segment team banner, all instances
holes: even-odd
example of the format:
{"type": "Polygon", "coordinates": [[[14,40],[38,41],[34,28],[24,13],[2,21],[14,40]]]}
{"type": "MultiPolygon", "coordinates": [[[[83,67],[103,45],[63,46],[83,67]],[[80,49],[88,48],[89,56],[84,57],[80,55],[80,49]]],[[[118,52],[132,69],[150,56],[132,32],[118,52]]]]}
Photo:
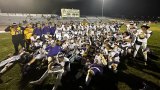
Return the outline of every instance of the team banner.
{"type": "Polygon", "coordinates": [[[61,16],[64,17],[80,17],[80,10],[76,9],[61,9],[61,16]]]}

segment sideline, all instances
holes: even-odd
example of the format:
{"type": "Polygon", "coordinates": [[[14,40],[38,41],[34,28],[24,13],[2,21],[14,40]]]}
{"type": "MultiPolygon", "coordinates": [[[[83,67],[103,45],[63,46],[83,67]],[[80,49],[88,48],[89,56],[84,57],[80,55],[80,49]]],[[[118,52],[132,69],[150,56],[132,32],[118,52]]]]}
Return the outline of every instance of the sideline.
{"type": "Polygon", "coordinates": [[[10,32],[0,31],[0,33],[8,33],[10,32]]]}

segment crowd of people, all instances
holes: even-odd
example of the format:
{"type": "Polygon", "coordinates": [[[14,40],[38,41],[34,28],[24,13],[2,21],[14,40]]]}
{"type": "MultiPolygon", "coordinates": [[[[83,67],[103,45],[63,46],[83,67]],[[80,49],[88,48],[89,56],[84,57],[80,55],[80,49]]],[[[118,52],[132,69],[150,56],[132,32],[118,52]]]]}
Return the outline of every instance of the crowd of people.
{"type": "Polygon", "coordinates": [[[122,24],[118,22],[109,22],[105,23],[101,22],[95,23],[79,22],[71,22],[60,22],[54,23],[50,22],[44,23],[29,23],[25,25],[13,23],[14,24],[6,28],[5,32],[10,32],[12,36],[12,40],[15,50],[14,56],[9,57],[5,60],[0,63],[1,70],[0,74],[4,73],[10,65],[14,64],[14,62],[20,59],[23,55],[25,53],[29,54],[32,58],[27,61],[21,61],[25,62],[24,67],[24,74],[26,74],[29,69],[28,68],[36,62],[41,62],[40,66],[46,62],[47,69],[45,73],[43,74],[41,78],[35,81],[31,81],[30,84],[41,84],[44,80],[49,74],[56,74],[56,79],[55,84],[52,90],[56,90],[59,85],[60,87],[62,76],[68,72],[72,72],[71,64],[77,62],[83,66],[77,72],[75,76],[76,79],[80,78],[84,73],[86,76],[84,84],[88,86],[94,76],[98,75],[102,75],[105,67],[112,71],[116,74],[118,71],[118,66],[121,61],[120,57],[128,58],[132,59],[129,61],[134,61],[140,49],[144,58],[144,65],[147,66],[147,54],[150,50],[147,46],[147,42],[150,37],[152,33],[148,24],[144,24],[139,27],[133,21],[126,23],[127,30],[123,32],[119,30],[121,29],[122,24]],[[18,50],[19,43],[22,47],[22,50],[18,50]]]}

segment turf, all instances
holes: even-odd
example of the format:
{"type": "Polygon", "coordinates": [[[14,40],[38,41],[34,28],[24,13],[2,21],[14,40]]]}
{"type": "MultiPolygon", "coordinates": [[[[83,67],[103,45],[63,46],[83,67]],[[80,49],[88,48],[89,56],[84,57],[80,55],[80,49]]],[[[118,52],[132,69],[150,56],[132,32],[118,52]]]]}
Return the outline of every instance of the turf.
{"type": "MultiPolygon", "coordinates": [[[[132,90],[136,87],[137,83],[136,84],[137,80],[147,81],[145,82],[147,82],[154,86],[159,87],[160,87],[160,73],[157,71],[153,70],[149,68],[140,68],[144,66],[142,65],[138,65],[140,66],[127,66],[127,69],[122,71],[120,74],[120,76],[118,79],[118,84],[117,86],[119,90],[132,90]]],[[[18,90],[20,86],[21,75],[20,71],[20,67],[17,63],[14,67],[4,74],[1,78],[3,81],[0,85],[0,90],[18,90]]],[[[11,40],[11,37],[9,33],[4,33],[6,34],[0,34],[0,60],[3,60],[8,54],[13,53],[14,50],[13,47],[11,40]]],[[[153,31],[153,35],[151,37],[148,42],[148,46],[156,53],[156,55],[160,56],[160,23],[156,24],[151,24],[151,30],[153,31]]],[[[152,60],[153,65],[155,66],[157,67],[155,68],[160,70],[160,59],[156,60],[152,60]]],[[[26,85],[26,88],[23,90],[33,90],[31,85],[26,85]]],[[[52,84],[53,79],[46,79],[48,80],[44,83],[46,84],[50,83],[52,84]]],[[[122,26],[121,30],[123,31],[126,29],[125,26],[122,26]]]]}

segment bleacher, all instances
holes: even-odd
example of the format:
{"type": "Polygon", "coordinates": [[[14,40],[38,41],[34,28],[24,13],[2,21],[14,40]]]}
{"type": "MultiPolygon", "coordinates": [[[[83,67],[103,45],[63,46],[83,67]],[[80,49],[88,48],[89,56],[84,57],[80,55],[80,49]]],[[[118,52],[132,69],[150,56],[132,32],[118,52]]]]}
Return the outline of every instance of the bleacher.
{"type": "Polygon", "coordinates": [[[96,17],[88,16],[85,18],[91,23],[93,23],[97,21],[101,21],[96,17]]]}
{"type": "Polygon", "coordinates": [[[89,16],[77,18],[68,18],[70,17],[64,18],[58,17],[58,15],[54,14],[35,14],[19,13],[0,13],[0,31],[3,31],[6,26],[10,25],[15,22],[16,23],[22,23],[24,21],[36,23],[34,22],[40,22],[38,21],[43,22],[47,22],[48,20],[46,19],[51,17],[53,16],[58,18],[54,19],[54,21],[55,23],[59,21],[61,22],[65,22],[63,23],[72,21],[77,22],[82,22],[84,19],[91,23],[103,21],[106,22],[106,21],[110,21],[110,18],[104,17],[99,17],[89,16]]]}
{"type": "Polygon", "coordinates": [[[18,13],[0,13],[0,25],[9,25],[13,23],[14,22],[18,23],[23,21],[26,20],[28,22],[33,22],[44,21],[48,20],[45,18],[48,18],[52,16],[58,16],[54,14],[32,14],[18,13]]]}

